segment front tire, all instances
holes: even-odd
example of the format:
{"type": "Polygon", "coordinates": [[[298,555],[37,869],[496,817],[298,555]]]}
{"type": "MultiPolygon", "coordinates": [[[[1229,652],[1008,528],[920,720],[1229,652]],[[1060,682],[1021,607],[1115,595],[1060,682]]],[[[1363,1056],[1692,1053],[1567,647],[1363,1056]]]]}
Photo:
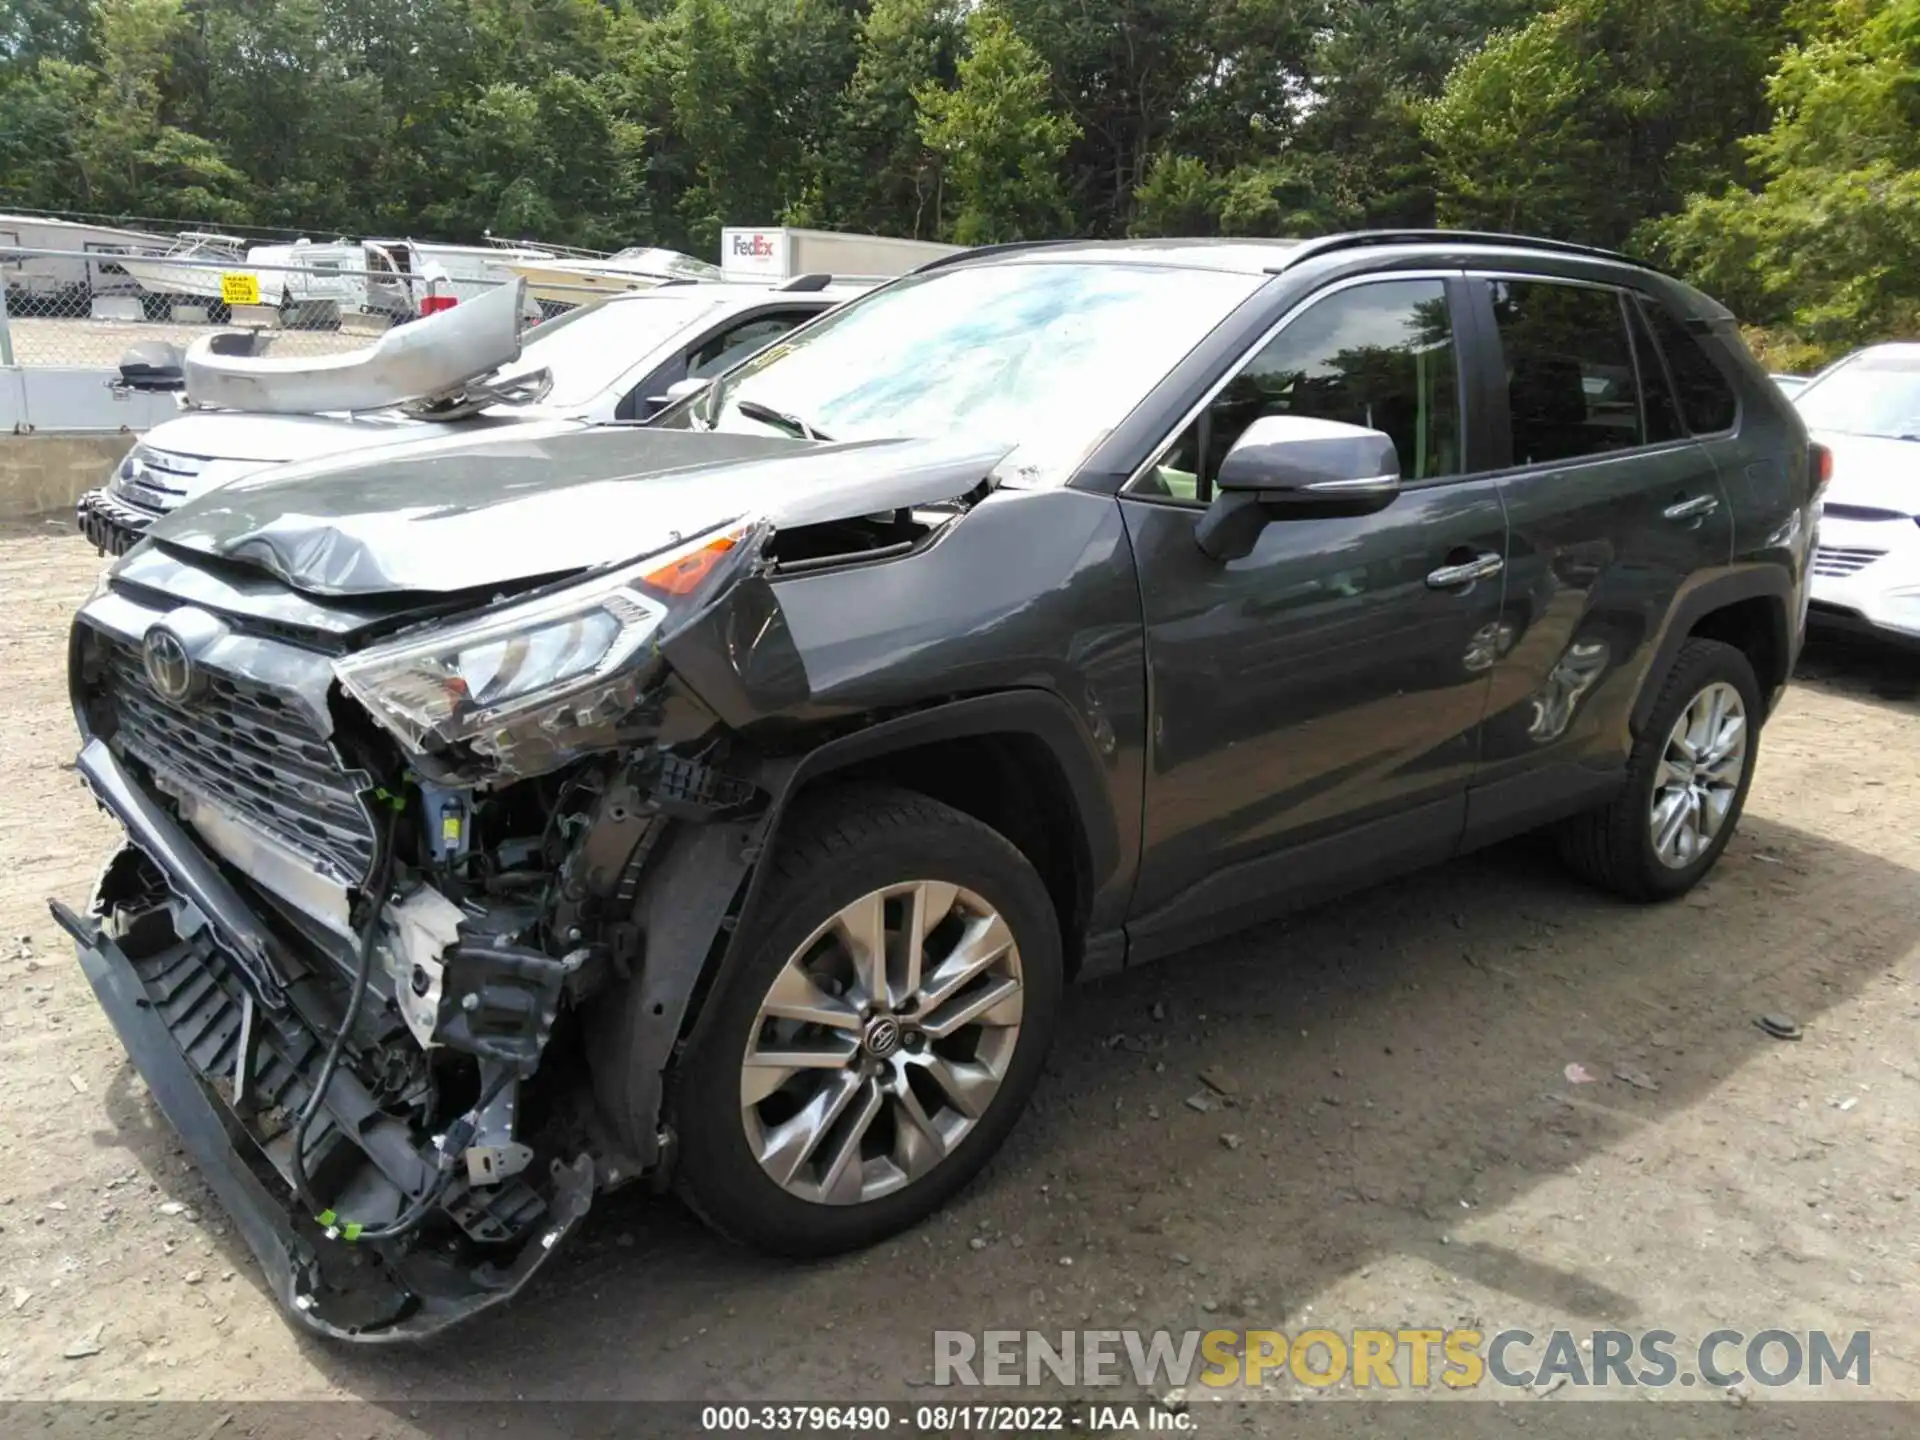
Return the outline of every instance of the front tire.
{"type": "Polygon", "coordinates": [[[1610,804],[1567,821],[1558,833],[1562,855],[1573,871],[1590,882],[1638,901],[1674,899],[1693,887],[1715,864],[1738,826],[1757,756],[1762,700],[1752,666],[1741,650],[1717,641],[1690,638],[1681,648],[1629,757],[1627,785],[1610,804]]]}
{"type": "Polygon", "coordinates": [[[802,802],[785,824],[757,915],[740,938],[746,962],[710,1005],[696,1048],[677,1075],[673,1113],[681,1150],[676,1179],[689,1204],[716,1229],[757,1249],[790,1256],[820,1256],[872,1243],[931,1214],[975,1175],[1009,1134],[1037,1082],[1057,1021],[1063,977],[1061,936],[1047,889],[1024,856],[999,833],[954,809],[907,790],[858,787],[802,802]]]}

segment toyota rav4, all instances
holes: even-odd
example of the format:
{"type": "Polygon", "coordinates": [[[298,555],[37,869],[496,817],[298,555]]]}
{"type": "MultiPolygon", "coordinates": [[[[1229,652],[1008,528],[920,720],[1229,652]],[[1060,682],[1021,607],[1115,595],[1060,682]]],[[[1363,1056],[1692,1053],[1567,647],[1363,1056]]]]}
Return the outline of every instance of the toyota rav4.
{"type": "Polygon", "coordinates": [[[1392,233],[1288,243],[1051,243],[942,260],[801,328],[638,431],[587,430],[284,470],[234,483],[159,519],[77,615],[70,652],[82,775],[129,833],[86,906],[54,908],[133,1059],[299,1322],[338,1338],[417,1337],[514,1294],[608,1186],[671,1183],[717,1229],[768,1251],[813,1256],[867,1243],[924,1217],[979,1171],[1035,1089],[1069,982],[1173,953],[1278,911],[1544,826],[1579,874],[1638,901],[1681,895],[1716,862],[1738,822],[1767,718],[1800,649],[1823,457],[1717,305],[1680,282],[1598,250],[1467,233],[1392,233]]]}

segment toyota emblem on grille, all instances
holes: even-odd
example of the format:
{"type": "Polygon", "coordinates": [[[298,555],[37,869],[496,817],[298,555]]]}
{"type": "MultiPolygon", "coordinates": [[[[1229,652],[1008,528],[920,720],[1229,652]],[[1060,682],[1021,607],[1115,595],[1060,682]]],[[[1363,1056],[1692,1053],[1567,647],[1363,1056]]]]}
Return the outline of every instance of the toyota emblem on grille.
{"type": "Polygon", "coordinates": [[[161,697],[172,702],[184,701],[192,693],[197,677],[195,667],[181,639],[171,631],[158,624],[148,629],[143,646],[143,666],[148,679],[161,697]]]}

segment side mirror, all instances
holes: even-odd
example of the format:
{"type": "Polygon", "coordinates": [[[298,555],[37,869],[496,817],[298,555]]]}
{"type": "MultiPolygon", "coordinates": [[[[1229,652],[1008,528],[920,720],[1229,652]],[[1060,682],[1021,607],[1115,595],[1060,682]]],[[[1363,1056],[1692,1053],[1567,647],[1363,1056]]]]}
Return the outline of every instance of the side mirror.
{"type": "Polygon", "coordinates": [[[711,385],[711,379],[705,378],[688,377],[675,382],[668,386],[664,394],[646,397],[646,403],[661,408],[701,393],[711,385]]]}
{"type": "Polygon", "coordinates": [[[1294,416],[1266,416],[1252,422],[1231,447],[1214,479],[1215,499],[1196,527],[1195,540],[1203,552],[1220,563],[1242,558],[1251,551],[1261,529],[1277,520],[1347,517],[1371,514],[1391,504],[1400,491],[1398,456],[1391,438],[1379,431],[1335,421],[1294,416]]]}

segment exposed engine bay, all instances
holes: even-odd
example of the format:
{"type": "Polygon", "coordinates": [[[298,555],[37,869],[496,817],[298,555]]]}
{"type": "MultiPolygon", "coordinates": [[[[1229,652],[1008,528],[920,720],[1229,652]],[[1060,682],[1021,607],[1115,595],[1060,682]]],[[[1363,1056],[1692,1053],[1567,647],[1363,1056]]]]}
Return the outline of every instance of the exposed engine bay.
{"type": "Polygon", "coordinates": [[[321,603],[271,580],[148,544],[125,558],[76,620],[71,657],[75,705],[86,740],[78,766],[97,798],[126,824],[130,842],[107,866],[87,915],[54,905],[117,1028],[204,1171],[239,1134],[249,1175],[230,1176],[222,1193],[294,1311],[309,1327],[338,1338],[395,1339],[427,1334],[515,1293],[587,1209],[594,1190],[663,1172],[674,1142],[660,1120],[661,1078],[702,975],[723,949],[790,762],[729,727],[805,699],[806,670],[785,632],[771,583],[781,575],[890,558],[929,544],[968,507],[965,501],[777,529],[764,520],[727,522],[646,560],[509,592],[479,606],[427,597],[321,603]]]}

